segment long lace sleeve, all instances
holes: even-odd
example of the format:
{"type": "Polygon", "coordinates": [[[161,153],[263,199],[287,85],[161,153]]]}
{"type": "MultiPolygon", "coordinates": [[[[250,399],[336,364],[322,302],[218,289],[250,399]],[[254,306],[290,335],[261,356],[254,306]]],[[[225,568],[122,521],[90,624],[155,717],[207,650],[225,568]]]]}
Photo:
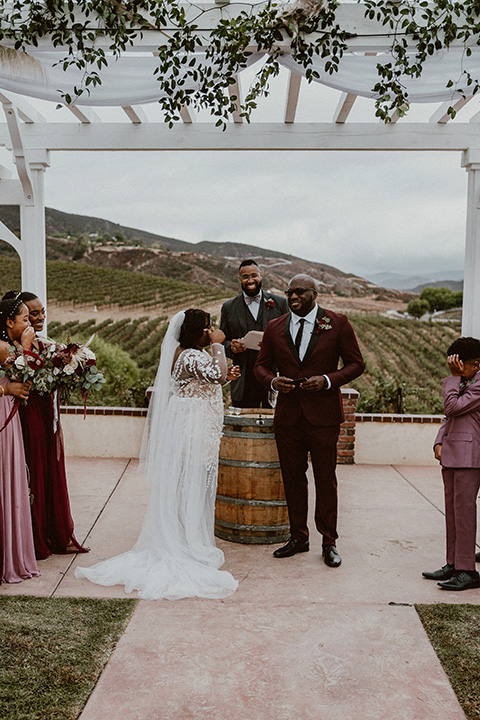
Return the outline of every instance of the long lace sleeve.
{"type": "Polygon", "coordinates": [[[195,350],[191,351],[187,351],[183,353],[182,364],[183,366],[181,375],[183,379],[186,375],[205,382],[223,384],[226,382],[227,368],[227,364],[224,346],[215,342],[212,346],[212,358],[207,353],[195,350]]]}

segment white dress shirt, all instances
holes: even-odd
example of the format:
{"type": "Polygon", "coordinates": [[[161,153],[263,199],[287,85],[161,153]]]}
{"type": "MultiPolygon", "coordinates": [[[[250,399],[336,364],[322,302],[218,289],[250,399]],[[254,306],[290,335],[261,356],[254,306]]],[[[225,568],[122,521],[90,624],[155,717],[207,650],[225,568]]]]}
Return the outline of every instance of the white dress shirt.
{"type": "Polygon", "coordinates": [[[263,292],[261,289],[258,294],[253,298],[249,296],[244,292],[243,292],[245,304],[247,305],[247,308],[251,313],[255,320],[257,320],[261,303],[263,298],[263,292]],[[247,301],[250,300],[250,302],[247,301]]]}
{"type": "MultiPolygon", "coordinates": [[[[299,351],[299,357],[302,362],[304,358],[311,339],[312,334],[315,328],[315,324],[318,306],[317,305],[303,318],[305,321],[299,351]]],[[[295,339],[300,328],[300,323],[301,317],[291,312],[290,317],[290,322],[289,331],[294,343],[295,343],[295,339]]],[[[325,379],[325,389],[328,390],[331,386],[331,382],[327,375],[322,375],[325,379]]]]}
{"type": "Polygon", "coordinates": [[[302,362],[304,358],[315,326],[315,322],[317,314],[317,305],[305,316],[303,318],[291,312],[289,331],[294,343],[298,332],[301,326],[300,323],[301,318],[305,320],[299,351],[299,357],[302,362]]]}

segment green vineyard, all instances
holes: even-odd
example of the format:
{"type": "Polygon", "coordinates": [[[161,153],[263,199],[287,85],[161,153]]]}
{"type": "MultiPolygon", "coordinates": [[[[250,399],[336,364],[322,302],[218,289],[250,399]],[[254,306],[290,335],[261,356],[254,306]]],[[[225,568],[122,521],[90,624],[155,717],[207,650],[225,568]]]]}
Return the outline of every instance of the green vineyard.
{"type": "MultiPolygon", "coordinates": [[[[360,392],[359,412],[396,412],[398,392],[401,388],[403,413],[442,413],[442,378],[448,374],[446,363],[446,349],[461,332],[458,324],[423,323],[419,321],[399,320],[375,316],[358,316],[350,317],[358,337],[366,362],[366,373],[350,384],[360,392]]],[[[64,338],[67,332],[72,339],[78,337],[85,338],[94,332],[106,342],[116,345],[129,354],[141,370],[144,384],[153,381],[159,358],[161,342],[166,329],[166,317],[151,319],[145,316],[137,320],[123,319],[116,322],[108,319],[97,326],[93,319],[83,323],[71,322],[63,325],[51,322],[48,333],[54,338],[64,338]]],[[[99,393],[96,402],[102,402],[99,393]]]]}
{"type": "MultiPolygon", "coordinates": [[[[47,262],[47,275],[48,301],[71,302],[77,305],[90,304],[98,307],[115,305],[121,307],[135,306],[147,309],[157,307],[169,309],[181,303],[200,304],[223,298],[226,291],[169,278],[163,278],[131,271],[96,267],[78,263],[52,260],[47,262]]],[[[20,287],[20,265],[17,259],[6,257],[1,257],[0,290],[1,294],[10,289],[20,287]]]]}
{"type": "Polygon", "coordinates": [[[460,322],[438,323],[424,323],[420,321],[395,319],[378,316],[350,316],[366,362],[366,373],[350,384],[360,392],[359,410],[365,412],[396,412],[396,400],[399,388],[401,390],[403,411],[409,413],[428,413],[439,414],[443,413],[442,388],[442,378],[449,374],[446,362],[446,349],[461,333],[460,322]]]}

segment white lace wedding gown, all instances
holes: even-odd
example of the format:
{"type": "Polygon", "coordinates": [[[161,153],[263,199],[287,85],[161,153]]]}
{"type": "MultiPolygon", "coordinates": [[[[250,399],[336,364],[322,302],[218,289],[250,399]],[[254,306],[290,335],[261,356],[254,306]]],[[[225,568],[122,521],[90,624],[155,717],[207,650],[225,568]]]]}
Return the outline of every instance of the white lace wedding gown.
{"type": "Polygon", "coordinates": [[[151,422],[146,465],[147,479],[151,488],[146,514],[139,538],[131,551],[87,568],[77,568],[75,575],[105,586],[123,584],[127,593],[137,590],[141,599],[177,599],[196,596],[204,598],[223,598],[235,592],[238,583],[229,572],[218,570],[224,563],[224,553],[214,545],[214,511],[218,466],[218,451],[223,422],[222,384],[225,380],[227,367],[223,346],[215,344],[212,348],[213,358],[203,350],[187,349],[180,354],[174,366],[168,402],[162,416],[167,422],[151,422]]]}

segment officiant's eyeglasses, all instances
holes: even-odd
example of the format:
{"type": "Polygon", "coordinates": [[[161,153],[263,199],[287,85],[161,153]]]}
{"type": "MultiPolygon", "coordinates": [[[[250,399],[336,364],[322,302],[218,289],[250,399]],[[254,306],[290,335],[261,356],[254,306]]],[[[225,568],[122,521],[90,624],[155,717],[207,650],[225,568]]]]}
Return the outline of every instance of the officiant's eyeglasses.
{"type": "Polygon", "coordinates": [[[294,287],[296,288],[287,288],[287,290],[285,290],[285,296],[290,297],[294,294],[298,296],[302,296],[303,295],[308,291],[314,291],[314,288],[313,288],[294,287]]]}

